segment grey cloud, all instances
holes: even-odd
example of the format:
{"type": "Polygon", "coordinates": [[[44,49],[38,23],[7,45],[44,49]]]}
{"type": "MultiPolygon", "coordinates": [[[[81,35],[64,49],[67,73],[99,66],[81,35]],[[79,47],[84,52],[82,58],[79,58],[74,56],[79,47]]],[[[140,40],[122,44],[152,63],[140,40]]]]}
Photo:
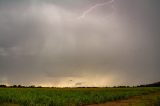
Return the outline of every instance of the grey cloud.
{"type": "Polygon", "coordinates": [[[83,86],[83,82],[78,82],[74,84],[76,85],[74,86],[83,86]]]}
{"type": "MultiPolygon", "coordinates": [[[[27,1],[29,2],[24,1],[18,2],[15,0],[14,2],[6,1],[1,2],[3,6],[0,5],[0,74],[9,80],[11,84],[16,84],[20,83],[25,84],[30,84],[33,80],[38,81],[39,79],[44,80],[48,83],[52,83],[54,87],[55,82],[47,79],[53,78],[58,80],[61,79],[68,80],[70,77],[76,80],[75,86],[82,85],[77,82],[88,82],[84,84],[100,86],[108,84],[105,83],[110,83],[110,85],[123,84],[128,84],[130,85],[139,83],[152,82],[160,80],[158,75],[159,75],[159,33],[159,15],[158,11],[159,7],[156,5],[160,2],[145,0],[140,1],[136,0],[132,1],[124,0],[115,1],[114,5],[117,9],[113,11],[108,7],[98,8],[90,14],[84,19],[77,19],[86,9],[95,4],[101,2],[96,0],[92,1],[89,0],[85,1],[74,1],[69,0],[63,1],[27,1]],[[101,80],[92,81],[96,75],[101,80]],[[110,14],[110,12],[114,12],[114,14],[110,14]],[[109,15],[109,19],[105,17],[109,15]],[[99,81],[102,85],[98,85],[99,81]],[[79,4],[80,6],[76,8],[79,4]]],[[[66,85],[59,81],[57,82],[66,85]]]]}

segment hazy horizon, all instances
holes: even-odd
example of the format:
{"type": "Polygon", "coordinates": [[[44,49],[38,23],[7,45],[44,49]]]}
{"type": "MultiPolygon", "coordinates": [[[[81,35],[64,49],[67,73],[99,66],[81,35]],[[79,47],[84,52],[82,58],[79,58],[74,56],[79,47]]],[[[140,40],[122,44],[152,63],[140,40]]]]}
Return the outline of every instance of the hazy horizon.
{"type": "Polygon", "coordinates": [[[93,86],[103,87],[104,86],[129,85],[134,85],[150,83],[160,81],[160,35],[160,1],[158,0],[0,0],[0,84],[12,85],[17,84],[26,85],[66,87],[93,86]]]}

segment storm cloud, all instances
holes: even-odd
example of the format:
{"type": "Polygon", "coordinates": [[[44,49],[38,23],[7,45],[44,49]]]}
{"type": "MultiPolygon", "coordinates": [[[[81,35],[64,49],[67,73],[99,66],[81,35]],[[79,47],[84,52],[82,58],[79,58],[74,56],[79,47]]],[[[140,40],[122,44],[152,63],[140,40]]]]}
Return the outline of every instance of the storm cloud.
{"type": "Polygon", "coordinates": [[[105,3],[111,0],[31,0],[0,0],[0,84],[6,84],[10,85],[15,84],[29,85],[56,86],[60,87],[67,86],[103,86],[126,85],[133,85],[154,82],[160,80],[159,76],[160,72],[160,50],[159,45],[160,39],[159,35],[160,19],[159,8],[160,2],[157,0],[114,0],[109,4],[105,3]],[[86,13],[87,10],[99,4],[103,4],[104,5],[98,6],[91,11],[86,13]],[[84,18],[78,18],[85,14],[84,18]]]}

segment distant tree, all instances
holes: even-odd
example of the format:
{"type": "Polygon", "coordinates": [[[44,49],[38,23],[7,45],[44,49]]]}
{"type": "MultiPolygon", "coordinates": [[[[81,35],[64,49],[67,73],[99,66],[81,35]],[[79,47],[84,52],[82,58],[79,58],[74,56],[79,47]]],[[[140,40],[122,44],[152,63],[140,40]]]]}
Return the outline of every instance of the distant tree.
{"type": "Polygon", "coordinates": [[[35,88],[35,85],[31,85],[31,86],[28,87],[30,88],[35,88]]]}
{"type": "Polygon", "coordinates": [[[14,85],[11,87],[16,88],[17,88],[17,85],[14,85]]]}
{"type": "Polygon", "coordinates": [[[38,86],[37,88],[42,88],[42,86],[38,86]]]}
{"type": "Polygon", "coordinates": [[[20,88],[23,86],[19,85],[16,87],[20,88]]]}
{"type": "Polygon", "coordinates": [[[151,84],[147,84],[136,86],[139,87],[160,87],[160,82],[156,82],[151,84]]]}
{"type": "Polygon", "coordinates": [[[25,88],[25,86],[19,85],[18,84],[18,88],[25,88]]]}
{"type": "Polygon", "coordinates": [[[0,87],[4,88],[8,87],[5,85],[0,85],[0,87]]]}

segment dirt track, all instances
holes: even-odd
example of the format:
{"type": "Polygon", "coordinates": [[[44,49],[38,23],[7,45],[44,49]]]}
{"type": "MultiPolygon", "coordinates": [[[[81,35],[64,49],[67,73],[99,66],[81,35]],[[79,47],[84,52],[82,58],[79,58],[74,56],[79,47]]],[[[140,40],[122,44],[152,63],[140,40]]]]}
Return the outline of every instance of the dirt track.
{"type": "Polygon", "coordinates": [[[101,104],[87,105],[90,106],[153,106],[154,102],[153,98],[154,100],[158,95],[160,98],[160,92],[156,93],[155,93],[147,95],[141,96],[137,96],[130,98],[126,100],[120,100],[111,102],[103,103],[105,104],[101,104]]]}

